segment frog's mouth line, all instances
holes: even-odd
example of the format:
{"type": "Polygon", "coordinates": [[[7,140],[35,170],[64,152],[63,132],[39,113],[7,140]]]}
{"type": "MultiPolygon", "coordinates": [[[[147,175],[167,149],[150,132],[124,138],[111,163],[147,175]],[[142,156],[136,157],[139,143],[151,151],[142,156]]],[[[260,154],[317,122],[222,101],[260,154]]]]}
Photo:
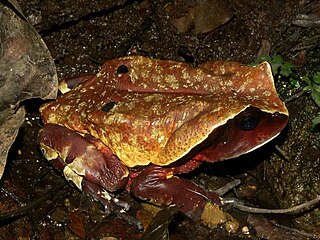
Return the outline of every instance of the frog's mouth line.
{"type": "Polygon", "coordinates": [[[266,140],[262,143],[258,145],[244,153],[245,154],[249,153],[257,149],[266,144],[274,139],[278,136],[279,136],[281,132],[278,133],[267,140],[266,140]]]}
{"type": "MultiPolygon", "coordinates": [[[[215,162],[235,158],[253,151],[271,141],[279,135],[281,130],[286,126],[288,120],[288,116],[284,114],[263,112],[259,110],[261,113],[260,120],[256,127],[249,130],[239,128],[238,120],[234,118],[229,119],[227,122],[216,128],[208,135],[206,139],[201,142],[197,145],[190,149],[190,151],[179,159],[179,162],[193,158],[209,162],[215,162]]],[[[249,109],[249,111],[256,110],[252,107],[248,107],[243,112],[249,109]]]]}

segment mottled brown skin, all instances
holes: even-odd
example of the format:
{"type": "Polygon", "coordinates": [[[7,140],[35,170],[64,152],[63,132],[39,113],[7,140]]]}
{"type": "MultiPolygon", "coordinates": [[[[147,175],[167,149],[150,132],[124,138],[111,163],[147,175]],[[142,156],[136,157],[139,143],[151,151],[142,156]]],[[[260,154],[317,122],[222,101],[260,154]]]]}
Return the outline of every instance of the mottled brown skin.
{"type": "MultiPolygon", "coordinates": [[[[205,205],[208,201],[219,204],[221,199],[217,194],[206,191],[195,184],[175,175],[191,171],[200,165],[202,161],[214,162],[239,156],[259,147],[273,138],[285,127],[288,119],[287,109],[276,93],[270,68],[266,62],[256,67],[247,67],[237,63],[218,61],[205,63],[196,68],[185,63],[153,59],[137,56],[131,56],[109,61],[104,64],[101,71],[95,76],[89,76],[69,81],[73,89],[58,97],[56,101],[43,105],[40,110],[45,125],[39,134],[39,142],[46,158],[63,171],[67,179],[72,181],[82,190],[94,196],[102,202],[109,211],[127,206],[113,197],[112,192],[125,188],[141,199],[148,200],[158,205],[178,205],[184,213],[195,220],[199,220],[205,205]]],[[[68,86],[68,80],[60,86],[68,86]]],[[[118,216],[123,217],[118,209],[118,216]]]]}

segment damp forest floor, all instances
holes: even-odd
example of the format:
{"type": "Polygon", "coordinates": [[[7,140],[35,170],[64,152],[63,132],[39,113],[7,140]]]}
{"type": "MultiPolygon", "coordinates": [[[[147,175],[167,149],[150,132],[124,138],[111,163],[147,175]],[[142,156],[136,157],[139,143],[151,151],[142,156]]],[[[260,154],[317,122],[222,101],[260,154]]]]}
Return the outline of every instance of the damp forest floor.
{"type": "MultiPolygon", "coordinates": [[[[303,66],[311,58],[319,63],[320,55],[319,43],[320,39],[320,1],[295,0],[253,1],[254,0],[206,1],[185,0],[179,1],[151,1],[118,0],[114,1],[82,0],[51,1],[29,0],[18,1],[25,16],[36,29],[47,45],[55,62],[59,79],[66,77],[97,72],[104,61],[131,54],[182,61],[195,65],[211,60],[219,59],[237,61],[245,64],[256,63],[258,56],[279,54],[299,66],[303,66]],[[306,24],[303,20],[302,16],[313,16],[306,24]],[[209,9],[211,14],[204,10],[209,9]]],[[[0,183],[0,193],[1,213],[16,210],[16,216],[0,219],[0,239],[141,239],[144,233],[113,215],[106,216],[100,203],[79,191],[48,164],[38,149],[37,134],[42,125],[38,110],[43,101],[36,99],[25,102],[27,117],[9,154],[7,167],[0,183]]],[[[229,193],[227,197],[237,197],[254,206],[273,208],[284,206],[273,182],[273,176],[266,169],[272,161],[270,157],[275,155],[280,158],[273,142],[241,158],[214,164],[205,164],[193,172],[184,176],[211,190],[217,189],[235,179],[239,179],[243,182],[237,189],[229,193]]],[[[244,213],[234,209],[225,209],[239,225],[238,229],[230,232],[224,225],[208,228],[199,223],[195,223],[181,214],[175,214],[166,231],[161,231],[152,239],[319,239],[320,232],[316,230],[320,220],[308,222],[301,226],[291,216],[275,215],[269,216],[244,213]]],[[[130,203],[132,215],[149,222],[153,217],[141,204],[141,202],[123,191],[118,197],[130,203]]],[[[312,103],[309,96],[305,96],[287,108],[291,111],[312,103]]],[[[275,82],[283,100],[293,93],[295,89],[286,90],[287,83],[275,82]]],[[[299,152],[319,162],[319,149],[312,151],[299,152]]],[[[275,143],[280,144],[290,137],[288,129],[275,143]]],[[[159,225],[166,223],[166,219],[159,218],[159,225]]],[[[319,177],[319,172],[312,171],[315,177],[319,177]]],[[[307,145],[308,137],[301,141],[307,145]]],[[[319,188],[314,191],[320,194],[319,188]]],[[[293,184],[286,187],[294,188],[293,184]]]]}

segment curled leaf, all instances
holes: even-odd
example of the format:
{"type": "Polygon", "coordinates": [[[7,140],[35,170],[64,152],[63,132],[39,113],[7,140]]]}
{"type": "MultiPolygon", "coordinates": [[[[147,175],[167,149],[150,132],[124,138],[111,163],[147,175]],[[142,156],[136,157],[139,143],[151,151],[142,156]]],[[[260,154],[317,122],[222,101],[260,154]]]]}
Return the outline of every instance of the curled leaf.
{"type": "Polygon", "coordinates": [[[1,137],[0,142],[0,177],[2,176],[6,162],[7,155],[10,147],[16,136],[19,128],[24,120],[24,111],[20,106],[22,101],[33,98],[40,98],[44,99],[55,98],[57,93],[57,76],[54,63],[49,51],[41,38],[33,27],[26,21],[17,4],[15,1],[5,1],[0,3],[0,97],[0,133],[1,137]]]}

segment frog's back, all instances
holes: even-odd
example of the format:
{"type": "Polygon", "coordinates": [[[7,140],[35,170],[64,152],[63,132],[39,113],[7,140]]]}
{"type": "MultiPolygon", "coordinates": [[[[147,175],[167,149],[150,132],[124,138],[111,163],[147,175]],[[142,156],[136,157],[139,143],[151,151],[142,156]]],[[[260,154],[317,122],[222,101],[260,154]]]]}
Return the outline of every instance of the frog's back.
{"type": "MultiPolygon", "coordinates": [[[[253,107],[269,115],[277,113],[284,116],[288,115],[287,109],[278,96],[274,87],[272,75],[269,66],[265,64],[254,68],[244,68],[239,65],[235,65],[238,72],[225,74],[215,71],[218,75],[212,74],[212,80],[210,76],[210,67],[206,66],[209,70],[187,67],[192,74],[200,74],[192,79],[172,79],[165,84],[160,84],[152,90],[153,81],[146,79],[145,70],[140,62],[141,73],[140,79],[135,65],[131,66],[133,76],[129,76],[130,70],[120,65],[121,59],[116,61],[116,69],[112,69],[112,63],[109,70],[105,67],[93,78],[80,84],[69,92],[58,97],[57,101],[45,104],[40,110],[45,123],[59,124],[83,134],[89,134],[100,140],[106,145],[128,166],[146,165],[151,162],[158,165],[167,165],[180,159],[189,154],[195,148],[205,141],[209,142],[216,138],[219,127],[224,126],[242,112],[249,108],[253,107]],[[216,82],[218,86],[208,86],[208,82],[212,84],[216,82]],[[240,73],[239,69],[246,70],[240,73]]],[[[287,117],[282,118],[274,117],[271,122],[267,123],[257,130],[257,134],[261,135],[258,131],[263,131],[263,138],[252,143],[246,148],[252,148],[273,137],[286,125],[287,117]],[[269,135],[265,134],[266,129],[271,131],[269,135]],[[273,124],[278,120],[279,124],[273,124]]],[[[164,68],[179,69],[187,64],[179,64],[175,67],[174,62],[165,63],[165,61],[148,59],[148,68],[153,61],[162,63],[160,70],[166,72],[164,68]]],[[[130,59],[141,62],[144,58],[139,57],[133,58],[124,58],[126,64],[130,59]]],[[[157,79],[155,75],[149,79],[157,79]]],[[[183,72],[185,76],[191,76],[183,72]]]]}

